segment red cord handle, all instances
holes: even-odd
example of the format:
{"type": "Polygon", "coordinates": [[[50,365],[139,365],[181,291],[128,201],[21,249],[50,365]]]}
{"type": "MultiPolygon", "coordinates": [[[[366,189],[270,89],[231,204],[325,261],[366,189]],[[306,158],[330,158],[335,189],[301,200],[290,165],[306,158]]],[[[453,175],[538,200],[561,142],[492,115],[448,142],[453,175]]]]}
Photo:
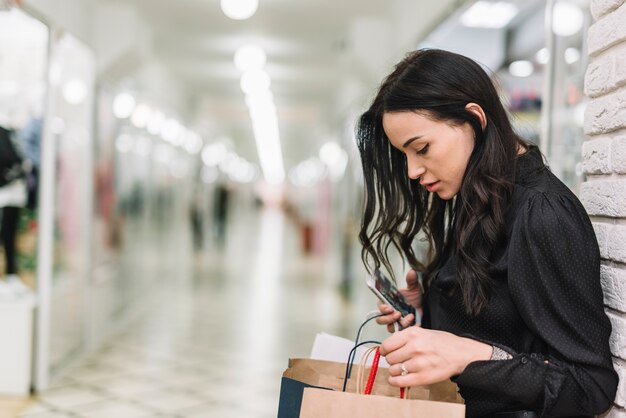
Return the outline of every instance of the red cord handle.
{"type": "MultiPolygon", "coordinates": [[[[375,350],[375,354],[370,372],[364,393],[366,395],[370,395],[372,391],[375,378],[379,367],[380,356],[380,352],[379,347],[375,350]]],[[[400,388],[400,399],[405,399],[405,388],[400,388]]]]}
{"type": "Polygon", "coordinates": [[[378,369],[380,357],[380,350],[377,346],[371,369],[369,375],[364,394],[369,395],[372,393],[373,385],[378,369]]]}

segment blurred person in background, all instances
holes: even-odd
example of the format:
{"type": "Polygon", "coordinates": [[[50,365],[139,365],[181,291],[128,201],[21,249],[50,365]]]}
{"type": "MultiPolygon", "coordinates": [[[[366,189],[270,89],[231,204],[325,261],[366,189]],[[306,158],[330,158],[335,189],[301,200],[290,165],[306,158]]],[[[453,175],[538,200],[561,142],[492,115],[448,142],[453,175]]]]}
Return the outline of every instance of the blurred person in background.
{"type": "Polygon", "coordinates": [[[14,140],[14,131],[6,126],[0,118],[0,239],[0,243],[4,253],[4,280],[12,288],[0,287],[0,299],[4,294],[21,293],[27,290],[18,275],[17,235],[21,209],[27,205],[27,187],[25,177],[25,171],[23,167],[23,159],[14,140]]]}
{"type": "Polygon", "coordinates": [[[216,187],[215,192],[215,198],[213,215],[214,219],[214,234],[216,242],[220,248],[224,248],[226,237],[226,228],[228,219],[229,205],[231,192],[227,185],[223,183],[219,183],[216,187]]]}
{"type": "Polygon", "coordinates": [[[398,320],[404,329],[385,340],[380,349],[390,365],[390,384],[401,387],[429,384],[451,379],[456,382],[466,403],[467,417],[590,417],[611,407],[618,381],[609,349],[610,324],[603,308],[598,245],[588,216],[576,196],[549,171],[538,148],[516,135],[490,78],[478,64],[464,56],[440,50],[419,50],[408,55],[383,82],[369,109],[360,118],[357,134],[365,181],[366,199],[360,236],[365,264],[392,270],[387,249],[394,245],[411,266],[403,293],[422,316],[421,326],[413,325],[413,314],[403,318],[388,305],[378,304],[383,315],[377,321],[391,329],[398,320]],[[418,259],[412,247],[419,233],[429,246],[426,259],[418,259]]]}

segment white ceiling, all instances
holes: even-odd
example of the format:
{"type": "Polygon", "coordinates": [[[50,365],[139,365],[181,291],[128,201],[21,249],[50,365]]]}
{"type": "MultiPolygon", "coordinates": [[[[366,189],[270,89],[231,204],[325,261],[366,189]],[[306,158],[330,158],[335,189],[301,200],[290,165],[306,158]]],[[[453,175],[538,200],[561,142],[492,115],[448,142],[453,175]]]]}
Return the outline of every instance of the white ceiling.
{"type": "Polygon", "coordinates": [[[240,75],[233,63],[233,56],[239,46],[252,42],[264,48],[268,57],[266,69],[272,80],[272,89],[277,107],[283,153],[287,168],[314,154],[326,139],[341,135],[349,107],[360,109],[385,74],[403,53],[417,45],[421,33],[431,28],[463,0],[445,0],[438,3],[414,0],[261,0],[257,13],[250,20],[234,21],[223,15],[216,0],[119,0],[127,4],[132,1],[152,32],[154,54],[186,88],[189,94],[190,107],[201,130],[213,137],[224,135],[231,138],[236,151],[252,161],[257,161],[251,125],[239,83],[240,75]]]}

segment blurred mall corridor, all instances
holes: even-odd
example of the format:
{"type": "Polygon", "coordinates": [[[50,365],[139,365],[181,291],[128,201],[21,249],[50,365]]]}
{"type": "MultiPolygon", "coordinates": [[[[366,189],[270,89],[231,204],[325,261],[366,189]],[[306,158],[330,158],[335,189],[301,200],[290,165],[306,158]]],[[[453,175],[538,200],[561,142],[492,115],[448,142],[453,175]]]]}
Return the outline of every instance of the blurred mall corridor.
{"type": "MultiPolygon", "coordinates": [[[[300,249],[298,231],[279,209],[245,207],[234,210],[234,217],[227,227],[227,238],[223,250],[194,252],[189,225],[180,217],[165,223],[152,223],[149,234],[132,234],[137,238],[126,256],[136,261],[127,265],[124,275],[128,280],[147,275],[155,277],[154,286],[124,323],[120,324],[99,349],[71,367],[61,380],[25,407],[20,416],[32,418],[73,417],[113,417],[117,418],[146,417],[244,417],[267,418],[276,416],[280,377],[290,357],[308,357],[316,333],[322,331],[353,338],[354,327],[364,313],[343,298],[329,271],[339,269],[337,256],[319,257],[303,255],[300,249]]],[[[374,305],[374,299],[366,293],[361,296],[374,305]]]]}

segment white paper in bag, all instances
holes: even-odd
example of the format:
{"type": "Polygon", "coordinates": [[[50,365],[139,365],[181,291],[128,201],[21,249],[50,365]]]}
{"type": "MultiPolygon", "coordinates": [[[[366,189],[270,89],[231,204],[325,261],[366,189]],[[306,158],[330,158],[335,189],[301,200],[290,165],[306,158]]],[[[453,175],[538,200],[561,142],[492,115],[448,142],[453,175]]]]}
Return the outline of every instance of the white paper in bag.
{"type": "MultiPolygon", "coordinates": [[[[354,341],[325,333],[318,333],[315,339],[310,357],[312,359],[346,363],[350,352],[354,346],[354,341]]],[[[354,365],[360,364],[361,359],[368,347],[362,346],[357,349],[354,365]]],[[[389,366],[385,359],[380,357],[379,367],[389,368],[389,366]]],[[[371,365],[374,357],[373,353],[368,360],[367,365],[371,365]]]]}

